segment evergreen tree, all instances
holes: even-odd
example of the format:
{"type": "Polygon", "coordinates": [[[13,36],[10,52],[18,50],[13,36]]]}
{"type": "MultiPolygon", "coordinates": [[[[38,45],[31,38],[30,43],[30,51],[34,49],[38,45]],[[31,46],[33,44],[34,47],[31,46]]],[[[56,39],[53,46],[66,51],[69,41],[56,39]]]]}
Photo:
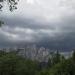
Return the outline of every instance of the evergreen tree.
{"type": "Polygon", "coordinates": [[[60,61],[60,55],[58,49],[54,55],[53,60],[53,64],[59,63],[60,61]]]}
{"type": "Polygon", "coordinates": [[[61,56],[60,61],[63,62],[66,60],[64,56],[61,56]]]}
{"type": "Polygon", "coordinates": [[[17,55],[12,53],[8,53],[4,54],[4,52],[0,52],[4,55],[0,55],[0,75],[35,75],[35,74],[38,70],[37,62],[26,59],[17,55]]]}
{"type": "Polygon", "coordinates": [[[72,59],[75,63],[75,51],[73,51],[72,58],[72,59]]]}
{"type": "Polygon", "coordinates": [[[47,68],[50,68],[52,67],[52,61],[50,57],[48,60],[47,66],[49,67],[47,68]]]}

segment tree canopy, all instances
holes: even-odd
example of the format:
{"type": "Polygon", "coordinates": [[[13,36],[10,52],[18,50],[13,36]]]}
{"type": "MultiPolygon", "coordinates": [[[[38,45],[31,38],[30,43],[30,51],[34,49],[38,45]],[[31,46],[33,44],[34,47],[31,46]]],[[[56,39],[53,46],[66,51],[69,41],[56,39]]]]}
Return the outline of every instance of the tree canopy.
{"type": "Polygon", "coordinates": [[[8,6],[10,11],[14,11],[13,10],[18,8],[16,6],[19,0],[0,0],[0,9],[4,8],[3,7],[3,3],[6,2],[7,2],[8,6]]]}
{"type": "MultiPolygon", "coordinates": [[[[8,52],[0,51],[0,75],[75,75],[75,64],[74,59],[72,59],[73,57],[72,55],[72,58],[70,58],[63,60],[63,62],[60,61],[55,63],[54,65],[52,64],[51,63],[52,59],[49,59],[49,62],[47,63],[48,67],[49,68],[43,66],[46,66],[44,65],[42,66],[45,68],[40,68],[39,64],[40,65],[41,64],[37,61],[33,61],[29,59],[25,58],[22,57],[12,52],[6,53],[8,52]]],[[[54,56],[56,56],[58,54],[60,56],[57,52],[54,56]]],[[[57,58],[56,58],[57,60],[59,59],[57,58]]]]}
{"type": "MultiPolygon", "coordinates": [[[[3,4],[5,3],[3,2],[7,2],[7,4],[9,8],[10,11],[14,11],[12,10],[17,9],[17,6],[15,5],[17,5],[19,0],[0,0],[0,9],[1,11],[4,6],[3,4]]],[[[4,25],[4,22],[0,20],[0,27],[1,27],[3,23],[4,25]]]]}

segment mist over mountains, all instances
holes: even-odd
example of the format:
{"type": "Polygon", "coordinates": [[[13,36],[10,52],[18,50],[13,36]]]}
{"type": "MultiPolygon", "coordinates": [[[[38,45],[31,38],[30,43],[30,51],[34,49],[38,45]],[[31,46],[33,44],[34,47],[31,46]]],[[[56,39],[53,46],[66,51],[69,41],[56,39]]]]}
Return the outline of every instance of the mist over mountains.
{"type": "Polygon", "coordinates": [[[47,1],[43,0],[23,0],[22,2],[20,1],[18,5],[18,9],[13,12],[11,12],[5,9],[8,8],[6,6],[2,9],[4,9],[1,13],[0,11],[0,20],[4,21],[5,22],[4,27],[3,25],[0,29],[0,47],[12,47],[19,46],[24,47],[27,43],[27,45],[30,44],[35,44],[39,47],[43,46],[44,47],[56,50],[56,49],[61,50],[71,50],[75,48],[75,1],[73,0],[45,0],[47,1]]]}

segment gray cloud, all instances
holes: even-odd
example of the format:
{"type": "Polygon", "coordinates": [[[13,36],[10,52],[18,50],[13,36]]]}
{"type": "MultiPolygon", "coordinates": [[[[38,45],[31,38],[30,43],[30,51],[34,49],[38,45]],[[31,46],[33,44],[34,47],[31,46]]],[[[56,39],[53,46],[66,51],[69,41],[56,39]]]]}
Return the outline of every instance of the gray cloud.
{"type": "Polygon", "coordinates": [[[66,5],[66,2],[62,2],[64,3],[61,5],[59,0],[57,0],[57,4],[53,2],[54,0],[53,1],[47,0],[45,3],[45,0],[35,0],[37,1],[32,0],[32,2],[29,2],[28,0],[28,5],[26,2],[26,5],[24,9],[22,9],[20,11],[20,6],[19,9],[15,11],[17,12],[10,13],[10,11],[8,15],[7,14],[3,12],[2,14],[1,12],[0,19],[3,20],[5,22],[4,27],[3,25],[0,29],[0,44],[1,48],[3,45],[3,47],[12,46],[10,47],[15,46],[24,46],[26,44],[31,44],[33,43],[41,46],[50,47],[52,49],[70,49],[74,48],[75,42],[74,40],[75,36],[75,18],[74,18],[75,16],[74,11],[75,13],[74,6],[72,6],[72,3],[68,5],[66,5]],[[52,5],[46,4],[50,2],[51,2],[52,2],[52,5]],[[23,10],[22,15],[21,12],[22,10],[23,10]],[[37,14],[36,12],[37,10],[37,14]]]}

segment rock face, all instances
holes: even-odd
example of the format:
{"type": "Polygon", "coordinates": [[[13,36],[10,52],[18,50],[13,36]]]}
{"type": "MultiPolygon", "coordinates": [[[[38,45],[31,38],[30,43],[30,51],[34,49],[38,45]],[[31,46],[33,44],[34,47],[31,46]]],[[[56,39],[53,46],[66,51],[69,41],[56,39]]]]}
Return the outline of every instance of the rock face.
{"type": "Polygon", "coordinates": [[[39,62],[46,61],[47,61],[49,56],[49,50],[44,48],[45,47],[38,48],[40,49],[36,48],[36,46],[34,46],[30,47],[22,48],[18,49],[18,54],[29,59],[36,60],[41,61],[39,62]]]}
{"type": "MultiPolygon", "coordinates": [[[[51,59],[52,55],[53,57],[56,51],[50,50],[43,47],[39,48],[38,48],[34,45],[32,46],[27,46],[24,48],[10,48],[4,49],[0,49],[1,50],[8,52],[15,52],[19,55],[32,60],[36,60],[42,62],[47,62],[50,57],[51,59]]],[[[72,56],[72,52],[59,52],[59,53],[67,58],[72,56]]]]}

